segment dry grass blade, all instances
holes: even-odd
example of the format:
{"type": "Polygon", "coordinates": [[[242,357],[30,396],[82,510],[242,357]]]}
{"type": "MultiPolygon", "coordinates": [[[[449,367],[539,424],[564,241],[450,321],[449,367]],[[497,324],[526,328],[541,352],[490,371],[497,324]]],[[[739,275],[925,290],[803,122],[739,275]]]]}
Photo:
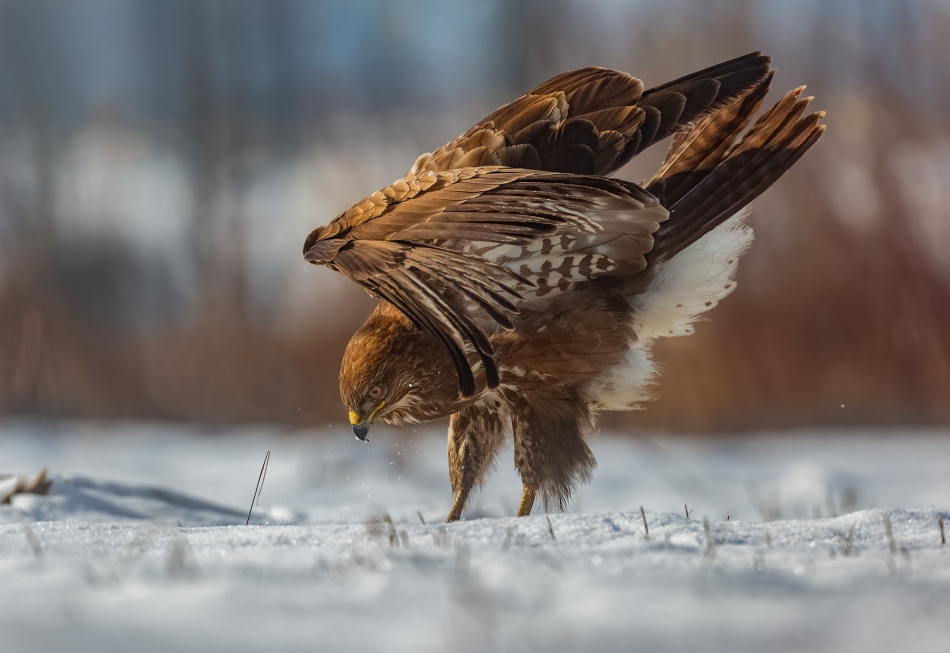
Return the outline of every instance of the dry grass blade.
{"type": "Polygon", "coordinates": [[[451,539],[449,535],[448,528],[444,525],[440,525],[437,531],[432,533],[434,547],[446,548],[450,545],[451,539]]]}
{"type": "Polygon", "coordinates": [[[408,549],[408,532],[404,530],[398,531],[397,530],[391,516],[388,512],[384,512],[381,516],[374,516],[369,518],[365,523],[367,535],[374,540],[388,540],[390,547],[396,547],[401,544],[408,549]]]}
{"type": "Polygon", "coordinates": [[[254,507],[259,501],[259,497],[263,487],[263,483],[266,476],[266,471],[269,463],[270,453],[269,449],[266,453],[265,457],[255,489],[251,504],[246,521],[246,525],[249,525],[249,521],[254,507]]]}
{"type": "Polygon", "coordinates": [[[547,515],[546,518],[549,533],[552,539],[553,540],[557,540],[556,539],[550,519],[547,515]]]}
{"type": "Polygon", "coordinates": [[[393,547],[397,546],[399,543],[399,539],[391,517],[388,513],[385,513],[382,518],[384,523],[388,526],[388,538],[390,546],[393,547]]]}
{"type": "Polygon", "coordinates": [[[43,560],[43,552],[39,541],[30,523],[23,523],[22,528],[25,536],[37,560],[43,560]]]}
{"type": "Polygon", "coordinates": [[[945,535],[943,515],[938,515],[938,524],[940,535],[941,545],[946,545],[945,535]]]}
{"type": "Polygon", "coordinates": [[[503,542],[502,551],[506,552],[509,548],[513,534],[513,530],[512,526],[507,528],[505,537],[503,542]]]}
{"type": "Polygon", "coordinates": [[[852,525],[852,527],[850,528],[843,555],[846,556],[852,555],[853,540],[856,527],[852,525]]]}
{"type": "Polygon", "coordinates": [[[890,519],[888,514],[884,512],[883,520],[885,531],[888,540],[889,548],[889,555],[887,559],[887,566],[890,573],[894,574],[897,570],[894,557],[897,552],[896,544],[893,533],[890,519]]]}
{"type": "Polygon", "coordinates": [[[707,516],[703,516],[703,526],[706,542],[706,549],[703,558],[711,561],[715,556],[716,553],[714,541],[712,536],[710,523],[707,516]]]}
{"type": "Polygon", "coordinates": [[[641,504],[640,509],[641,515],[645,532],[645,536],[644,536],[646,540],[650,540],[649,530],[644,510],[641,504]]]}
{"type": "Polygon", "coordinates": [[[885,512],[883,519],[885,531],[888,541],[890,554],[893,556],[897,553],[897,548],[889,515],[885,512]]]}

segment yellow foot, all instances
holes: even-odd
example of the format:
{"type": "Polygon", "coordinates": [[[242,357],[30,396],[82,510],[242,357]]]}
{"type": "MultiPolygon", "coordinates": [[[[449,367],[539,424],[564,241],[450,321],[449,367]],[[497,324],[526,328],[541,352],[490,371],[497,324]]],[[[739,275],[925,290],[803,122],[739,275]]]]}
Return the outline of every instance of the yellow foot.
{"type": "Polygon", "coordinates": [[[523,493],[517,516],[528,516],[532,509],[535,499],[537,491],[524,485],[523,493]]]}
{"type": "Polygon", "coordinates": [[[467,497],[467,493],[463,493],[463,491],[459,491],[456,496],[453,506],[446,520],[446,523],[460,520],[463,507],[467,497]]]}

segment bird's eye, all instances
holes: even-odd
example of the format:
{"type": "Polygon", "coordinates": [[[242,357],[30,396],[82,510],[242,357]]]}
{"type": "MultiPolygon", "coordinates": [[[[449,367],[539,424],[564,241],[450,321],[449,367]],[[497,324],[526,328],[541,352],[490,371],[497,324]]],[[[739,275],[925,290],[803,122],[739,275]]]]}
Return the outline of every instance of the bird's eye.
{"type": "Polygon", "coordinates": [[[369,392],[370,397],[375,399],[380,397],[382,393],[382,388],[378,386],[374,386],[369,392]]]}

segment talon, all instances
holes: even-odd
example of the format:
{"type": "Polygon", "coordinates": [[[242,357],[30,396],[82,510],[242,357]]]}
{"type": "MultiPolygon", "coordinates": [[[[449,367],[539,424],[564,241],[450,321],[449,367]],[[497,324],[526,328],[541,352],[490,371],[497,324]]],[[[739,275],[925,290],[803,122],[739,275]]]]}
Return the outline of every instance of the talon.
{"type": "Polygon", "coordinates": [[[467,497],[467,492],[463,493],[461,489],[457,494],[452,508],[445,522],[448,523],[460,520],[461,515],[464,504],[467,497]]]}
{"type": "Polygon", "coordinates": [[[519,517],[530,515],[536,496],[537,490],[524,486],[522,498],[519,507],[517,515],[519,517]]]}

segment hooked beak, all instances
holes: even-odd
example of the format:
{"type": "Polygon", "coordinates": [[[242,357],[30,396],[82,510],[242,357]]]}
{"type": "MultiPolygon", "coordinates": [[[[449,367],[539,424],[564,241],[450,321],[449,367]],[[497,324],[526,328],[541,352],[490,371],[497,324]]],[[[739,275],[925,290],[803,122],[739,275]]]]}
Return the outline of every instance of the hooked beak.
{"type": "Polygon", "coordinates": [[[356,411],[349,411],[349,420],[353,428],[354,433],[360,441],[366,442],[369,428],[380,409],[387,403],[383,400],[372,412],[369,417],[364,420],[356,411]]]}

